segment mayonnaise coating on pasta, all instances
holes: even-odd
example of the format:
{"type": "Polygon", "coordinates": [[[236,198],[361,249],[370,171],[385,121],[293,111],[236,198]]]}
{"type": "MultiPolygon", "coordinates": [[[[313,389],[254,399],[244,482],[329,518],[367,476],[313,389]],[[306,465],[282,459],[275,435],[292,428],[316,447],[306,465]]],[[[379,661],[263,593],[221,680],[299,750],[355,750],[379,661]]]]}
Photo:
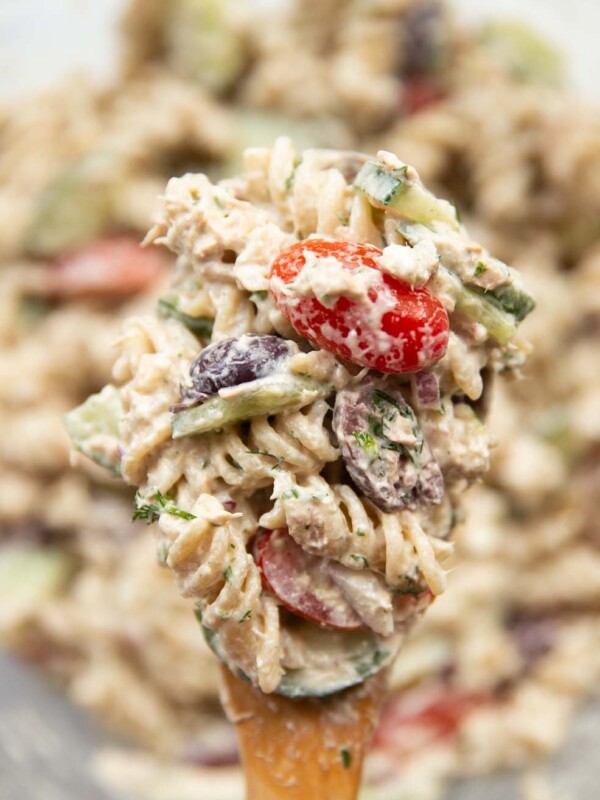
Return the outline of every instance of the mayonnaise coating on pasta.
{"type": "Polygon", "coordinates": [[[120,339],[109,425],[98,416],[98,396],[72,413],[66,422],[77,447],[94,458],[100,435],[103,456],[125,481],[138,487],[135,516],[157,522],[160,559],[174,571],[181,593],[193,601],[209,644],[228,665],[267,692],[277,691],[292,696],[330,693],[360,681],[393,659],[408,628],[446,586],[445,564],[453,550],[449,539],[460,493],[487,469],[490,441],[479,415],[490,374],[521,366],[526,348],[517,335],[517,324],[534,306],[515,273],[470,240],[451,205],[427,192],[415,171],[389,152],[372,159],[357,153],[313,149],[297,155],[290,140],[280,138],[272,149],[247,150],[243,175],[214,184],[203,174],[171,179],[146,242],[168,246],[178,257],[171,287],[154,317],[130,319],[120,339]]]}

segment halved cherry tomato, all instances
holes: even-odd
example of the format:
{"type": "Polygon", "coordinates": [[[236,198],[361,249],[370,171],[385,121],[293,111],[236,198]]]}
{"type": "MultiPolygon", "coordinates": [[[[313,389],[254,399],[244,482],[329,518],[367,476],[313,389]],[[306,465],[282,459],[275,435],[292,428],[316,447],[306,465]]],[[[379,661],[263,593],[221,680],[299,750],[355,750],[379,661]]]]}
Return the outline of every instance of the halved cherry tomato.
{"type": "Polygon", "coordinates": [[[483,693],[469,692],[459,692],[443,685],[439,684],[434,686],[424,686],[402,692],[385,704],[374,737],[374,746],[392,752],[399,757],[407,756],[428,744],[445,739],[453,735],[467,715],[477,708],[491,702],[491,696],[483,693]]]}
{"type": "Polygon", "coordinates": [[[50,268],[48,277],[50,294],[63,298],[75,297],[122,296],[135,294],[146,289],[162,275],[168,263],[165,255],[156,249],[143,249],[136,239],[124,236],[99,240],[73,252],[58,258],[50,268]]]}
{"type": "Polygon", "coordinates": [[[329,575],[326,560],[306,553],[292,538],[285,528],[272,531],[263,530],[258,534],[254,547],[254,557],[261,571],[263,585],[265,589],[278,599],[283,606],[298,616],[315,623],[340,629],[351,630],[363,628],[364,624],[346,600],[329,575]]]}
{"type": "Polygon", "coordinates": [[[448,316],[440,300],[424,288],[415,288],[380,271],[377,260],[382,252],[374,246],[341,241],[310,239],[296,243],[279,255],[270,269],[271,287],[277,306],[299,333],[326,350],[355,364],[388,373],[399,373],[420,370],[438,361],[444,354],[447,346],[449,327],[448,316]],[[306,262],[305,251],[315,253],[319,258],[333,257],[350,273],[368,268],[377,271],[377,278],[369,285],[364,301],[340,296],[332,307],[325,306],[314,296],[295,295],[286,288],[299,274],[306,262]]]}

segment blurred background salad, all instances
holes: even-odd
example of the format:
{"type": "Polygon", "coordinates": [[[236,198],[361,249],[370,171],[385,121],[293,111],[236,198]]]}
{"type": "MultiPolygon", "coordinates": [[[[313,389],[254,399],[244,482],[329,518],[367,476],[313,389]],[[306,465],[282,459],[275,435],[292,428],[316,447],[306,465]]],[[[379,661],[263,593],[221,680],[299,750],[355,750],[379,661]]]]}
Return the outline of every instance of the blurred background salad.
{"type": "Polygon", "coordinates": [[[187,606],[155,559],[151,529],[131,521],[132,493],[84,458],[72,467],[61,415],[110,380],[112,348],[124,316],[154,311],[191,321],[166,290],[169,256],[137,245],[151,223],[155,201],[170,176],[193,170],[220,176],[237,170],[244,146],[271,144],[278,134],[290,135],[300,145],[374,150],[385,146],[416,166],[434,190],[457,204],[469,229],[500,258],[521,268],[539,306],[522,327],[535,349],[520,381],[497,385],[489,421],[500,440],[487,481],[469,491],[464,517],[456,522],[457,558],[449,589],[413,633],[393,671],[391,692],[366,770],[365,800],[424,800],[522,797],[527,800],[594,797],[600,772],[590,750],[600,725],[600,714],[590,702],[600,677],[600,377],[600,112],[596,110],[598,51],[595,41],[599,10],[586,0],[513,2],[410,0],[5,0],[0,11],[0,365],[0,641],[7,650],[29,663],[116,738],[97,752],[94,767],[106,785],[144,800],[241,799],[243,786],[234,738],[217,701],[216,668],[187,606]],[[511,779],[486,776],[514,769],[511,779]]]}

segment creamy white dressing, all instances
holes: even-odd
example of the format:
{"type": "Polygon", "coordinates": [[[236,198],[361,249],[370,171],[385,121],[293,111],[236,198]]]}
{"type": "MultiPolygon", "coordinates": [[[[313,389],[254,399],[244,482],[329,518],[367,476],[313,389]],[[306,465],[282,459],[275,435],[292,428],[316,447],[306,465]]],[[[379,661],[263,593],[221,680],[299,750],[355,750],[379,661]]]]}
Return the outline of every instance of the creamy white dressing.
{"type": "Polygon", "coordinates": [[[305,263],[293,280],[285,284],[278,284],[278,288],[289,298],[302,298],[315,297],[324,307],[333,308],[341,296],[361,304],[371,303],[368,291],[380,281],[380,277],[375,270],[367,267],[350,270],[336,258],[332,256],[322,257],[310,250],[304,250],[303,255],[305,263]]]}
{"type": "Polygon", "coordinates": [[[415,287],[422,287],[430,280],[437,270],[439,262],[439,257],[435,246],[431,240],[423,240],[413,247],[407,245],[393,244],[386,246],[378,260],[382,271],[415,287]]]}

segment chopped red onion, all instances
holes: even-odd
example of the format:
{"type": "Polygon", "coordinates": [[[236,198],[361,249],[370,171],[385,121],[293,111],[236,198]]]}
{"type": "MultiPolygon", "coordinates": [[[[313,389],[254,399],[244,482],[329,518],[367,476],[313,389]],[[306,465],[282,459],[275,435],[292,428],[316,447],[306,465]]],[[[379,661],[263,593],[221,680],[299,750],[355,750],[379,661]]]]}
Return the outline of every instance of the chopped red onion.
{"type": "Polygon", "coordinates": [[[411,374],[411,380],[413,395],[416,404],[418,408],[440,410],[440,392],[438,379],[435,373],[427,371],[411,374]]]}

